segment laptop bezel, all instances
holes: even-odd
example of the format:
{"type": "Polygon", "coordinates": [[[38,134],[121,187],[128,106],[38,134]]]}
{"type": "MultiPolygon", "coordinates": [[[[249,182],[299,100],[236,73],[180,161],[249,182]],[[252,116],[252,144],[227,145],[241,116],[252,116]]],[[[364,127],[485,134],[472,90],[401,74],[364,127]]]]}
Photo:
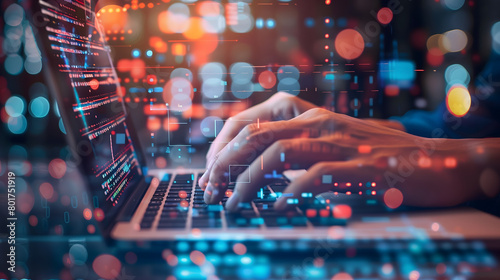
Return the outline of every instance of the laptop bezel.
{"type": "MultiPolygon", "coordinates": [[[[49,52],[47,48],[50,43],[45,28],[47,24],[44,19],[45,17],[41,12],[42,8],[39,0],[24,1],[26,16],[32,27],[34,37],[41,54],[43,66],[42,74],[49,87],[51,94],[58,104],[64,104],[64,96],[63,92],[73,91],[73,87],[67,83],[60,81],[66,81],[68,78],[67,74],[61,73],[50,59],[49,52]]],[[[132,141],[142,174],[135,187],[129,195],[128,199],[121,204],[112,217],[107,217],[103,220],[97,222],[102,234],[105,238],[109,238],[112,229],[118,221],[123,221],[129,219],[141,201],[149,185],[147,174],[148,169],[145,160],[145,155],[137,134],[131,115],[127,112],[125,104],[122,99],[121,102],[125,112],[125,122],[132,141]]],[[[74,165],[81,173],[84,178],[86,191],[92,194],[96,193],[91,185],[91,181],[83,163],[87,159],[78,152],[79,137],[73,128],[81,125],[71,117],[73,113],[63,107],[59,106],[59,112],[66,131],[65,136],[71,153],[70,164],[74,165]]],[[[95,9],[97,5],[97,1],[91,0],[93,12],[95,13],[95,9]]],[[[116,72],[113,64],[111,63],[115,76],[116,72]]],[[[117,86],[121,85],[117,82],[117,86]]]]}

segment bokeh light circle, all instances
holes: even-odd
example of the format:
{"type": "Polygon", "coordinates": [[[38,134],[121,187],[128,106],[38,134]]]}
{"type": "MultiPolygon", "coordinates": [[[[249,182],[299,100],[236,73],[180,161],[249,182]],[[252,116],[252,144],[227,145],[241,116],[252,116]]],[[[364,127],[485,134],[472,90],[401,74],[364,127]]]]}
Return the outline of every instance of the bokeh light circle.
{"type": "Polygon", "coordinates": [[[500,44],[500,21],[493,24],[491,31],[491,35],[494,41],[495,42],[499,44],[500,44]]]}
{"type": "Polygon", "coordinates": [[[459,64],[455,64],[448,66],[445,71],[445,79],[448,84],[461,84],[465,86],[469,84],[470,80],[470,76],[468,72],[465,68],[465,67],[459,64]]]}
{"type": "Polygon", "coordinates": [[[244,62],[237,62],[239,63],[234,63],[230,68],[231,77],[233,82],[234,83],[241,84],[245,84],[251,81],[254,75],[254,70],[252,65],[248,63],[244,62]]]}
{"type": "Polygon", "coordinates": [[[44,97],[41,96],[34,99],[30,102],[29,110],[31,115],[36,118],[43,118],[47,116],[50,110],[50,104],[48,100],[44,97]]]}
{"type": "Polygon", "coordinates": [[[41,195],[44,199],[49,200],[53,197],[54,193],[54,189],[52,185],[50,183],[46,182],[45,182],[41,184],[39,188],[39,191],[41,195]]]}
{"type": "Polygon", "coordinates": [[[464,31],[463,31],[459,29],[455,29],[444,33],[440,38],[442,47],[449,52],[459,52],[463,50],[467,46],[468,40],[467,36],[464,31]]]}
{"type": "MultiPolygon", "coordinates": [[[[171,104],[176,96],[185,96],[190,101],[194,94],[194,90],[192,85],[190,81],[185,78],[178,77],[174,77],[167,82],[164,87],[163,96],[165,103],[171,104]]],[[[177,101],[185,100],[183,98],[178,98],[177,101]]]]}
{"type": "Polygon", "coordinates": [[[204,16],[202,22],[202,26],[204,30],[208,33],[222,33],[225,31],[226,27],[226,22],[224,16],[220,15],[215,15],[217,16],[204,16]]]}
{"type": "Polygon", "coordinates": [[[48,169],[50,174],[53,178],[60,179],[64,176],[67,170],[66,162],[64,160],[57,158],[50,161],[48,169]]]}
{"type": "Polygon", "coordinates": [[[218,78],[210,78],[205,80],[202,84],[201,90],[204,96],[208,97],[209,98],[219,98],[223,95],[225,88],[225,86],[222,80],[218,78]]]}
{"type": "Polygon", "coordinates": [[[79,244],[75,244],[70,247],[69,254],[72,258],[73,262],[77,265],[83,265],[87,261],[88,255],[87,249],[83,245],[79,244]]]}
{"type": "Polygon", "coordinates": [[[287,78],[280,80],[277,89],[277,91],[281,91],[289,93],[296,96],[297,95],[299,94],[300,90],[300,85],[298,81],[292,78],[287,78]]]}
{"type": "Polygon", "coordinates": [[[233,83],[231,86],[231,90],[234,96],[240,99],[246,99],[250,97],[253,93],[254,91],[254,87],[253,83],[249,82],[245,84],[243,84],[233,83]]]}
{"type": "Polygon", "coordinates": [[[248,14],[238,14],[236,24],[229,25],[230,28],[233,32],[238,33],[246,33],[250,31],[253,27],[254,23],[253,18],[248,14]]]}
{"type": "Polygon", "coordinates": [[[500,21],[493,24],[491,31],[491,34],[493,42],[493,50],[498,54],[500,54],[500,21]]]}
{"type": "Polygon", "coordinates": [[[464,86],[460,85],[452,86],[447,95],[446,100],[446,105],[449,112],[453,115],[457,117],[462,117],[467,114],[471,106],[471,97],[468,90],[464,86]]]}
{"type": "Polygon", "coordinates": [[[9,130],[14,134],[22,134],[26,131],[27,127],[27,121],[25,116],[23,115],[19,115],[21,116],[13,117],[9,117],[7,124],[9,130]]]}
{"type": "Polygon", "coordinates": [[[222,80],[225,79],[227,70],[225,66],[223,64],[216,62],[210,62],[201,67],[199,71],[199,75],[202,80],[205,80],[213,78],[222,80]]]}
{"type": "Polygon", "coordinates": [[[296,80],[298,80],[300,77],[300,73],[298,69],[294,66],[283,66],[279,68],[277,72],[277,76],[280,81],[284,79],[289,78],[296,80]]]}
{"type": "Polygon", "coordinates": [[[174,33],[182,33],[188,30],[190,23],[190,12],[189,8],[186,4],[180,3],[174,3],[169,7],[167,12],[165,16],[167,17],[166,23],[168,30],[174,33]]]}
{"type": "Polygon", "coordinates": [[[398,208],[402,204],[403,200],[403,196],[402,192],[398,189],[394,188],[389,188],[384,194],[383,200],[387,207],[391,208],[392,209],[398,208]]]}
{"type": "Polygon", "coordinates": [[[92,267],[96,274],[105,279],[113,279],[119,276],[121,271],[121,262],[117,258],[112,255],[106,254],[102,254],[93,260],[92,267]]]}
{"type": "Polygon", "coordinates": [[[365,47],[365,43],[363,38],[361,34],[357,31],[353,29],[343,29],[337,36],[335,40],[335,48],[338,54],[343,58],[348,60],[352,60],[358,58],[363,52],[365,47]]]}
{"type": "Polygon", "coordinates": [[[261,73],[258,78],[259,84],[265,89],[269,89],[273,88],[276,84],[276,77],[274,73],[272,71],[266,70],[261,73]]]}
{"type": "Polygon", "coordinates": [[[191,17],[189,21],[189,25],[188,29],[182,34],[187,38],[185,39],[194,40],[200,39],[203,36],[205,32],[203,26],[203,21],[201,18],[197,17],[191,17]]]}
{"type": "Polygon", "coordinates": [[[23,69],[23,59],[20,55],[16,54],[9,54],[5,60],[4,63],[5,70],[10,74],[13,75],[17,75],[21,73],[23,69]]]}
{"type": "Polygon", "coordinates": [[[393,13],[391,9],[386,7],[384,7],[379,10],[377,14],[377,20],[382,24],[388,24],[392,21],[393,17],[393,13]]]}
{"type": "Polygon", "coordinates": [[[182,94],[178,94],[174,96],[173,97],[171,101],[170,108],[171,110],[183,112],[186,111],[190,109],[192,105],[192,101],[190,97],[186,95],[182,94]]]}
{"type": "Polygon", "coordinates": [[[333,280],[353,280],[353,278],[350,274],[343,272],[341,272],[336,274],[330,279],[333,280]]]}
{"type": "Polygon", "coordinates": [[[16,4],[11,4],[11,5],[7,7],[7,8],[3,14],[5,23],[8,25],[12,26],[16,26],[20,25],[24,17],[24,11],[22,7],[20,5],[16,4]]]}
{"type": "Polygon", "coordinates": [[[213,116],[209,116],[202,120],[200,124],[200,128],[202,133],[205,137],[211,138],[215,138],[218,130],[219,132],[223,125],[223,122],[221,118],[213,116]]]}
{"type": "Polygon", "coordinates": [[[8,115],[12,117],[18,117],[25,113],[26,108],[25,103],[26,105],[25,99],[19,96],[12,96],[6,101],[5,105],[5,109],[8,115]]]}
{"type": "Polygon", "coordinates": [[[171,79],[178,78],[183,78],[189,80],[191,83],[193,80],[193,76],[192,71],[186,68],[176,68],[171,72],[170,77],[171,79]]]}
{"type": "Polygon", "coordinates": [[[451,10],[457,10],[461,8],[464,5],[465,1],[466,0],[443,0],[442,3],[444,6],[451,10]]]}
{"type": "Polygon", "coordinates": [[[40,56],[28,56],[25,61],[24,64],[24,68],[28,74],[35,75],[40,73],[42,69],[42,61],[40,56]]]}

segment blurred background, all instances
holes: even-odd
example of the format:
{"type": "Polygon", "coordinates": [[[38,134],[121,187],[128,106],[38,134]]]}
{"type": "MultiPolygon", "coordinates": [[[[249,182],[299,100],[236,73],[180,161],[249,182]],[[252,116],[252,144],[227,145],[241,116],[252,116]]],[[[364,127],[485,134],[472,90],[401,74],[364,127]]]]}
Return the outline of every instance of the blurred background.
{"type": "MultiPolygon", "coordinates": [[[[278,91],[285,91],[334,111],[361,118],[385,118],[402,115],[411,109],[432,110],[443,100],[452,85],[472,86],[474,78],[488,60],[491,50],[500,53],[500,2],[493,0],[453,0],[389,1],[281,0],[210,1],[184,0],[139,1],[135,0],[114,1],[102,0],[96,5],[96,12],[112,50],[113,60],[122,88],[122,99],[139,132],[149,168],[165,168],[174,165],[189,165],[195,150],[205,149],[221,129],[225,119],[268,98],[278,91]],[[172,115],[167,116],[167,106],[179,109],[172,115]],[[171,144],[191,146],[170,149],[171,144]]],[[[68,165],[69,150],[65,140],[65,129],[45,76],[41,53],[34,38],[38,16],[27,1],[1,0],[0,33],[0,192],[5,200],[6,170],[15,171],[17,178],[19,220],[18,234],[22,236],[83,236],[83,240],[99,235],[89,200],[75,166],[68,165]]],[[[76,246],[71,256],[67,250],[87,241],[73,240],[57,252],[63,278],[79,277],[81,271],[73,271],[77,260],[87,261],[87,249],[76,246]]],[[[269,257],[242,259],[242,246],[231,244],[225,250],[237,254],[239,264],[258,262],[265,265],[269,257]]],[[[390,277],[396,268],[383,264],[366,272],[390,277]]],[[[493,266],[497,264],[484,250],[470,258],[493,266]]],[[[169,251],[162,257],[171,264],[181,261],[173,252],[169,251]]],[[[122,263],[137,263],[137,255],[131,250],[122,263]]],[[[414,271],[414,267],[400,269],[401,274],[408,276],[414,271]]],[[[176,249],[186,254],[193,248],[177,245],[176,249]]],[[[272,251],[279,245],[267,244],[272,251]]],[[[387,263],[398,257],[387,257],[387,263]]],[[[264,266],[262,276],[268,275],[264,266]]]]}

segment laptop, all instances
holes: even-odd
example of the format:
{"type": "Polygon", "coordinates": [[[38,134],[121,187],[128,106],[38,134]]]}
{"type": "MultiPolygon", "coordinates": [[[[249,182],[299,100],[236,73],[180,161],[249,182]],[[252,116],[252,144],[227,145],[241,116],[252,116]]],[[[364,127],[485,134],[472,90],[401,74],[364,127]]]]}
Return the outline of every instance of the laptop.
{"type": "MultiPolygon", "coordinates": [[[[121,87],[103,31],[96,19],[96,0],[33,0],[30,9],[34,13],[31,17],[35,36],[42,54],[45,74],[57,103],[73,156],[68,164],[79,166],[86,180],[94,208],[93,214],[106,238],[125,241],[150,240],[162,241],[212,239],[239,240],[261,240],[280,239],[293,240],[339,238],[348,233],[351,238],[420,238],[424,235],[439,238],[461,237],[482,238],[477,232],[493,232],[487,229],[492,225],[500,229],[499,220],[474,210],[453,211],[438,215],[427,212],[421,215],[405,216],[378,214],[373,210],[385,208],[377,200],[349,197],[336,194],[332,197],[322,196],[312,197],[306,206],[281,213],[273,211],[273,203],[296,174],[286,176],[267,186],[263,186],[255,199],[239,213],[229,213],[223,208],[228,196],[216,205],[206,205],[203,200],[203,191],[197,183],[205,169],[191,169],[180,165],[161,170],[148,170],[145,163],[145,153],[139,143],[139,136],[129,113],[124,106],[125,93],[121,87]],[[355,209],[359,214],[365,209],[366,214],[350,223],[346,230],[341,229],[347,224],[346,217],[336,217],[331,208],[332,202],[363,206],[355,209]],[[485,221],[473,228],[484,228],[484,231],[462,232],[467,226],[457,229],[456,224],[474,223],[478,221],[485,221]],[[449,224],[448,231],[434,231],[435,223],[443,225],[449,224]],[[396,233],[389,228],[405,229],[396,233]],[[419,231],[411,230],[412,226],[418,227],[419,231]]],[[[165,105],[166,110],[173,112],[178,109],[165,105]]],[[[203,151],[198,151],[198,156],[204,158],[203,151]]],[[[230,184],[229,189],[235,188],[230,184]]]]}
{"type": "MultiPolygon", "coordinates": [[[[204,170],[173,166],[163,170],[147,170],[145,163],[145,154],[138,141],[139,135],[124,105],[124,93],[120,84],[102,28],[97,24],[94,0],[75,1],[59,0],[35,0],[32,7],[34,32],[43,55],[45,72],[58,106],[73,156],[70,164],[80,166],[93,199],[94,215],[106,236],[120,240],[171,240],[191,238],[224,239],[240,238],[251,239],[297,239],[314,236],[324,236],[328,226],[345,224],[345,220],[333,217],[332,211],[317,211],[317,217],[308,218],[300,208],[284,213],[278,213],[273,210],[273,203],[289,181],[284,178],[262,188],[257,199],[239,213],[227,213],[224,208],[227,196],[217,205],[207,205],[203,200],[203,191],[197,183],[204,170]]],[[[166,106],[167,110],[177,110],[166,106]]]]}

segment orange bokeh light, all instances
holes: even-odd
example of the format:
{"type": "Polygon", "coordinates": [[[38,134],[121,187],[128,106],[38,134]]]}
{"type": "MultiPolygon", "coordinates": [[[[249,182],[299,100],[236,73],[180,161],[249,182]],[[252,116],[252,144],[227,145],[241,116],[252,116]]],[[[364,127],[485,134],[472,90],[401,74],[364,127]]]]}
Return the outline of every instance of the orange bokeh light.
{"type": "Polygon", "coordinates": [[[99,18],[99,19],[103,27],[106,31],[116,31],[123,30],[127,24],[128,20],[128,13],[123,12],[123,7],[116,5],[107,5],[100,9],[98,13],[102,15],[99,18]]]}
{"type": "Polygon", "coordinates": [[[194,40],[201,38],[204,34],[204,30],[202,24],[202,19],[198,17],[193,17],[191,18],[190,19],[190,23],[188,28],[183,34],[187,39],[194,40]]]}
{"type": "Polygon", "coordinates": [[[365,47],[365,43],[363,38],[359,32],[353,29],[345,29],[338,34],[335,40],[335,48],[338,54],[345,59],[350,60],[358,58],[363,52],[365,47]]]}
{"type": "Polygon", "coordinates": [[[392,21],[393,17],[393,13],[391,9],[386,7],[384,7],[379,10],[377,14],[377,20],[382,24],[388,24],[392,21]]]}
{"type": "Polygon", "coordinates": [[[395,188],[391,188],[386,191],[383,198],[385,203],[389,208],[393,209],[397,208],[402,204],[403,200],[403,195],[401,191],[395,188]]]}
{"type": "Polygon", "coordinates": [[[273,88],[276,84],[276,77],[274,73],[268,70],[264,71],[259,75],[259,76],[258,80],[260,85],[265,89],[269,89],[273,88]]]}

